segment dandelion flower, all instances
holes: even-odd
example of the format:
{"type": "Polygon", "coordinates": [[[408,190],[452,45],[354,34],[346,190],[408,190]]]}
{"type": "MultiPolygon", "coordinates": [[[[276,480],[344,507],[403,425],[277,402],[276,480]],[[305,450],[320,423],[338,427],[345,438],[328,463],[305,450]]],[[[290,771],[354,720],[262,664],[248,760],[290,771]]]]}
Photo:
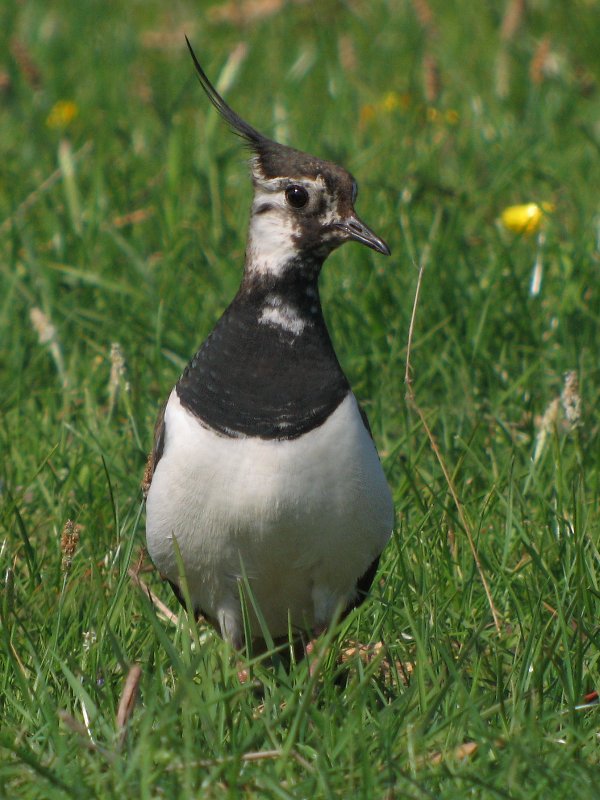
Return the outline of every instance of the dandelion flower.
{"type": "Polygon", "coordinates": [[[402,103],[401,99],[397,92],[393,91],[389,91],[385,96],[382,101],[380,105],[382,109],[387,112],[391,112],[401,107],[402,103]]]}
{"type": "Polygon", "coordinates": [[[522,204],[510,206],[504,209],[501,214],[500,219],[504,227],[508,230],[514,233],[526,235],[531,235],[537,233],[541,226],[547,214],[551,213],[554,209],[553,205],[549,203],[533,203],[522,204]]]}
{"type": "Polygon", "coordinates": [[[398,111],[405,111],[410,108],[412,100],[410,93],[407,92],[399,93],[395,91],[390,91],[380,100],[377,103],[364,105],[361,109],[360,114],[360,125],[363,126],[379,116],[391,114],[398,111]]]}
{"type": "Polygon", "coordinates": [[[373,104],[369,104],[362,107],[360,113],[360,123],[361,127],[375,118],[376,114],[376,108],[373,104]]]}
{"type": "Polygon", "coordinates": [[[77,104],[73,101],[69,100],[59,100],[54,105],[50,111],[46,120],[47,127],[53,129],[64,129],[76,118],[79,112],[77,104]]]}

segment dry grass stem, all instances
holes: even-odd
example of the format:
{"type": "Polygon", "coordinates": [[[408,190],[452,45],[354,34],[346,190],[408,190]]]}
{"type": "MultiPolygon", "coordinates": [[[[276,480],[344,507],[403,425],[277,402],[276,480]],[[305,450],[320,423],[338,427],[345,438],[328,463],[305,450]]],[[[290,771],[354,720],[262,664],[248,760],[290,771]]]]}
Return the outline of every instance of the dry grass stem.
{"type": "Polygon", "coordinates": [[[95,744],[88,739],[88,732],[85,726],[65,710],[62,709],[58,711],[58,716],[65,725],[72,731],[82,737],[83,743],[91,749],[96,749],[95,744]]]}
{"type": "Polygon", "coordinates": [[[525,10],[525,0],[508,0],[500,31],[501,46],[497,56],[495,74],[495,80],[496,94],[501,98],[507,98],[510,87],[510,66],[509,45],[515,37],[522,23],[525,10]]]}
{"type": "Polygon", "coordinates": [[[560,429],[572,434],[581,424],[581,408],[582,404],[579,388],[577,371],[571,370],[565,373],[562,391],[560,397],[556,397],[551,400],[541,417],[536,419],[537,431],[534,447],[533,460],[534,465],[538,462],[545,449],[549,434],[560,429]]]}
{"type": "Polygon", "coordinates": [[[535,85],[540,85],[544,80],[548,71],[548,67],[551,62],[551,43],[549,37],[544,37],[540,42],[533,56],[530,66],[530,76],[531,82],[535,85]]]}
{"type": "MultiPolygon", "coordinates": [[[[256,762],[276,759],[284,756],[284,751],[280,749],[271,749],[273,750],[252,751],[244,753],[240,756],[229,756],[210,759],[199,759],[185,764],[185,768],[193,767],[205,769],[228,763],[238,759],[243,762],[256,762]]],[[[312,771],[312,765],[293,750],[289,754],[304,766],[312,771]]],[[[184,768],[182,763],[166,766],[166,772],[173,772],[184,768]]]]}
{"type": "Polygon", "coordinates": [[[120,743],[122,744],[126,736],[126,727],[135,707],[137,699],[142,671],[141,667],[135,663],[130,669],[126,678],[119,704],[116,716],[116,726],[120,736],[120,743]]]}
{"type": "Polygon", "coordinates": [[[37,90],[42,87],[42,75],[41,71],[33,59],[27,45],[20,39],[15,36],[10,40],[10,51],[14,59],[21,74],[32,89],[37,90]]]}
{"type": "MultiPolygon", "coordinates": [[[[287,4],[287,0],[235,0],[212,6],[206,13],[212,22],[227,23],[237,25],[243,25],[265,19],[284,9],[287,4]]],[[[307,0],[292,0],[293,4],[300,5],[309,1],[307,0]]]]}
{"type": "Polygon", "coordinates": [[[358,63],[354,40],[349,34],[343,34],[338,39],[338,55],[340,63],[345,73],[349,74],[356,71],[358,63]]]}
{"type": "Polygon", "coordinates": [[[83,719],[85,724],[85,729],[87,736],[92,743],[96,744],[96,743],[91,730],[91,723],[90,719],[85,703],[82,698],[80,703],[82,714],[83,719]]]}
{"type": "Polygon", "coordinates": [[[547,439],[549,433],[556,429],[558,424],[560,409],[560,402],[559,398],[554,398],[547,407],[539,423],[538,430],[535,441],[533,459],[534,464],[537,463],[545,448],[547,439]]]}
{"type": "Polygon", "coordinates": [[[125,359],[121,345],[117,342],[111,343],[110,359],[111,365],[108,391],[109,395],[108,412],[108,416],[111,417],[116,405],[121,387],[123,388],[125,392],[129,392],[129,384],[126,380],[126,368],[125,359]]]}
{"type": "Polygon", "coordinates": [[[12,89],[12,82],[10,74],[6,70],[0,69],[0,95],[5,95],[9,94],[12,89]]]}
{"type": "Polygon", "coordinates": [[[380,668],[380,672],[387,677],[391,674],[394,665],[399,674],[401,674],[403,682],[408,685],[410,675],[413,671],[414,667],[413,663],[398,661],[394,662],[388,657],[385,645],[380,641],[370,644],[364,644],[356,641],[352,641],[340,652],[340,659],[341,663],[350,663],[357,657],[366,667],[377,662],[380,668]]]}
{"type": "Polygon", "coordinates": [[[431,53],[426,52],[423,57],[423,75],[424,93],[427,103],[432,104],[437,103],[442,89],[440,68],[437,58],[431,53]]]}
{"type": "Polygon", "coordinates": [[[459,760],[473,756],[478,749],[479,746],[477,742],[469,741],[460,745],[453,750],[445,753],[439,752],[433,753],[424,760],[431,764],[440,764],[448,759],[459,760]]]}
{"type": "MultiPolygon", "coordinates": [[[[15,222],[40,200],[42,195],[58,182],[63,176],[62,169],[59,167],[22,201],[13,214],[6,218],[0,225],[0,235],[4,234],[9,231],[15,222]]],[[[73,154],[72,159],[75,162],[81,160],[91,152],[93,144],[90,139],[78,150],[73,154]]]]}
{"type": "Polygon", "coordinates": [[[537,238],[537,248],[530,284],[530,295],[534,297],[538,296],[541,290],[543,275],[543,250],[545,242],[545,235],[543,231],[540,231],[537,238]]]}
{"type": "Polygon", "coordinates": [[[155,208],[151,205],[150,207],[137,209],[128,213],[112,218],[112,224],[115,228],[119,229],[127,226],[139,224],[144,222],[155,214],[155,208]]]}
{"type": "Polygon", "coordinates": [[[167,29],[148,30],[144,31],[140,34],[140,40],[142,47],[149,49],[164,50],[180,50],[185,36],[190,37],[194,35],[197,29],[197,22],[192,20],[187,20],[176,27],[171,26],[167,29]]]}
{"type": "Polygon", "coordinates": [[[434,14],[427,0],[412,0],[412,5],[418,21],[429,38],[437,35],[437,29],[434,14]]]}
{"type": "Polygon", "coordinates": [[[9,648],[12,655],[17,665],[22,676],[28,681],[30,677],[30,671],[23,663],[19,656],[19,655],[12,642],[9,642],[9,648]]]}
{"type": "Polygon", "coordinates": [[[508,53],[504,47],[502,47],[497,55],[495,71],[495,86],[496,94],[501,98],[506,98],[509,92],[510,76],[510,70],[508,53]]]}
{"type": "Polygon", "coordinates": [[[226,95],[229,90],[234,83],[239,70],[248,54],[248,46],[243,42],[239,42],[231,52],[217,80],[216,87],[220,94],[226,95]]]}
{"type": "Polygon", "coordinates": [[[139,576],[136,571],[130,568],[128,570],[128,574],[134,584],[145,594],[161,616],[167,621],[176,626],[178,623],[178,616],[169,609],[158,596],[154,594],[144,581],[139,576]]]}
{"type": "Polygon", "coordinates": [[[423,275],[431,254],[431,245],[438,227],[441,215],[438,210],[430,231],[429,240],[423,249],[420,261],[417,282],[408,333],[406,363],[405,371],[406,401],[413,409],[419,418],[429,440],[432,449],[441,468],[456,509],[463,529],[466,535],[472,555],[486,595],[497,633],[501,634],[501,625],[499,616],[495,606],[490,588],[477,552],[470,524],[467,519],[465,511],[456,491],[455,486],[433,434],[428,424],[424,413],[417,403],[412,384],[412,376],[411,353],[414,334],[415,319],[419,301],[423,275]]]}
{"type": "MultiPolygon", "coordinates": [[[[550,613],[553,618],[559,618],[559,612],[546,601],[542,601],[543,607],[550,613]]],[[[572,630],[578,632],[582,634],[585,639],[587,636],[584,632],[580,630],[580,627],[575,619],[569,619],[568,623],[572,630]]]]}
{"type": "Polygon", "coordinates": [[[78,745],[92,752],[100,754],[108,763],[114,763],[116,754],[99,745],[94,741],[89,738],[87,728],[77,720],[67,711],[60,709],[57,714],[62,723],[74,733],[78,736],[78,745]]]}
{"type": "Polygon", "coordinates": [[[523,20],[525,9],[525,0],[508,0],[506,10],[502,21],[501,30],[501,38],[503,42],[509,42],[513,40],[520,27],[523,20]]]}

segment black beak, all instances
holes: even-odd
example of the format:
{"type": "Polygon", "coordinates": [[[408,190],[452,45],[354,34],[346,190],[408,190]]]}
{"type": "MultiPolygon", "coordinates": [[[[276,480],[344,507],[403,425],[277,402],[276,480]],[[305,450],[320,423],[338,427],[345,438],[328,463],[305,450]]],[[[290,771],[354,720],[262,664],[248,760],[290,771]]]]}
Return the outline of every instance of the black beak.
{"type": "Polygon", "coordinates": [[[387,244],[380,238],[354,214],[343,220],[334,223],[334,227],[344,232],[351,239],[361,243],[382,254],[389,256],[391,252],[387,244]]]}

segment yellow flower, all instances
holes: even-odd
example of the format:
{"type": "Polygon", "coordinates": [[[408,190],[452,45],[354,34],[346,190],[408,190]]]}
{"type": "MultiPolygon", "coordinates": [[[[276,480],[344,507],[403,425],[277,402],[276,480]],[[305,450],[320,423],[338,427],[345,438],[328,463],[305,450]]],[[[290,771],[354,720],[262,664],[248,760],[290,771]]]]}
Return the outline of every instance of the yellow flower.
{"type": "Polygon", "coordinates": [[[550,203],[545,202],[539,203],[530,203],[511,206],[504,209],[500,215],[500,219],[504,227],[514,233],[526,235],[531,235],[537,232],[546,216],[554,210],[554,206],[550,203]]]}
{"type": "Polygon", "coordinates": [[[362,107],[360,113],[360,124],[362,126],[371,121],[380,114],[389,114],[398,110],[405,111],[410,107],[412,99],[409,92],[400,93],[393,91],[389,91],[381,100],[375,104],[369,104],[362,107]]]}
{"type": "Polygon", "coordinates": [[[362,107],[360,113],[360,125],[363,126],[374,118],[376,114],[376,109],[374,105],[369,104],[362,107]]]}
{"type": "Polygon", "coordinates": [[[75,102],[70,100],[59,100],[54,105],[50,111],[46,120],[46,126],[52,129],[65,128],[78,116],[78,108],[75,102]]]}
{"type": "Polygon", "coordinates": [[[380,105],[384,111],[390,112],[396,109],[400,106],[399,97],[397,93],[393,91],[391,91],[384,97],[380,105]]]}
{"type": "Polygon", "coordinates": [[[391,91],[385,95],[382,101],[378,104],[380,109],[387,112],[391,112],[398,109],[406,110],[410,107],[411,101],[410,93],[406,92],[400,94],[394,91],[391,91]]]}

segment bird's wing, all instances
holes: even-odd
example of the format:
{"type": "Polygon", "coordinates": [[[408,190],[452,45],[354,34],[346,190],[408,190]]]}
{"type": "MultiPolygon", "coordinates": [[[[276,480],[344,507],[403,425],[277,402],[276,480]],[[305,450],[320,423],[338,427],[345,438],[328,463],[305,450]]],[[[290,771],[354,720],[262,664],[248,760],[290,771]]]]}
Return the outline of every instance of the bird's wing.
{"type": "Polygon", "coordinates": [[[372,440],[373,436],[369,421],[366,412],[358,401],[357,398],[357,403],[359,412],[364,425],[372,440]]]}
{"type": "Polygon", "coordinates": [[[151,484],[155,469],[163,454],[165,434],[165,418],[166,401],[160,411],[154,429],[154,440],[153,447],[148,457],[142,482],[142,491],[146,499],[151,484]]]}

